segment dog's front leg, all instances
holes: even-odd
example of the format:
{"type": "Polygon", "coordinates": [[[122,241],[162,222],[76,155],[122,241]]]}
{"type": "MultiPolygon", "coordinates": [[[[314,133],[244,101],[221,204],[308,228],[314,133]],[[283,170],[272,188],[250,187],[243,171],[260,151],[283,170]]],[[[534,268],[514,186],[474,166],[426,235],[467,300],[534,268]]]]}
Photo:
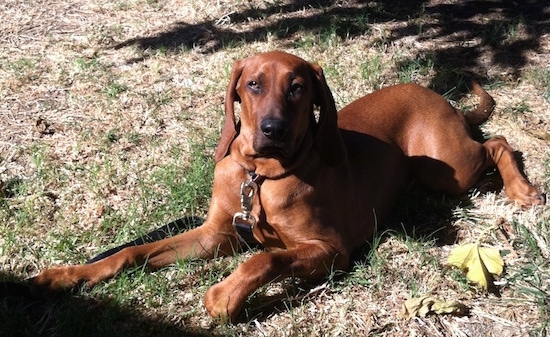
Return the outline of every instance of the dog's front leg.
{"type": "Polygon", "coordinates": [[[57,290],[71,288],[83,283],[92,286],[101,281],[109,278],[126,268],[144,264],[151,269],[156,269],[182,259],[202,258],[206,259],[214,257],[232,254],[239,249],[239,243],[233,232],[224,233],[206,223],[202,226],[172,237],[148,244],[128,247],[110,256],[91,264],[64,266],[44,270],[37,276],[31,279],[32,284],[40,289],[57,290]]]}
{"type": "Polygon", "coordinates": [[[270,282],[276,281],[286,277],[318,278],[328,275],[333,268],[340,269],[345,267],[349,260],[338,253],[329,245],[320,241],[312,241],[298,245],[292,249],[270,253],[264,252],[254,255],[247,261],[239,266],[234,272],[221,282],[211,287],[205,295],[204,304],[208,312],[212,317],[221,319],[223,321],[235,321],[247,297],[260,287],[270,282]]]}

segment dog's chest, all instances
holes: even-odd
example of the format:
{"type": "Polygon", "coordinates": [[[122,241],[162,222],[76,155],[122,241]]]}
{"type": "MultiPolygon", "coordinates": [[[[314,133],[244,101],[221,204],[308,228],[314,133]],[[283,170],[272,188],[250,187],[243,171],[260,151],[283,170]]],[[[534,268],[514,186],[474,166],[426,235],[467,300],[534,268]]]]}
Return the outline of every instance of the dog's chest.
{"type": "Polygon", "coordinates": [[[303,183],[289,183],[277,181],[276,182],[266,181],[260,187],[253,214],[257,215],[259,220],[254,233],[258,240],[268,249],[286,249],[294,243],[297,235],[302,235],[303,229],[312,225],[315,221],[315,206],[311,204],[311,195],[313,191],[311,187],[303,183]]]}

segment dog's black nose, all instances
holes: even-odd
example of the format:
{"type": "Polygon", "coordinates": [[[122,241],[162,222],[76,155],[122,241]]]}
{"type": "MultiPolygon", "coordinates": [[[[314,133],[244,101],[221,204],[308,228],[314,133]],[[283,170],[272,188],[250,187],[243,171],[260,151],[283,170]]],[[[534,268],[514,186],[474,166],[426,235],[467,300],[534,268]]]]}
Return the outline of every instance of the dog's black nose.
{"type": "Polygon", "coordinates": [[[261,122],[261,129],[263,133],[268,139],[275,140],[282,140],[286,134],[287,130],[287,122],[282,120],[274,119],[266,119],[261,122]]]}

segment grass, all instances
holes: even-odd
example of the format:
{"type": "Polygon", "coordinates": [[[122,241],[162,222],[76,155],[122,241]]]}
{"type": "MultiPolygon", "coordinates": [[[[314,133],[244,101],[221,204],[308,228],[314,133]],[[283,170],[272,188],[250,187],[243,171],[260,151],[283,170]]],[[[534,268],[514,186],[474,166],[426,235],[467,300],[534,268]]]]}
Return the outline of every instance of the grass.
{"type": "Polygon", "coordinates": [[[367,84],[376,89],[380,89],[382,86],[382,75],[384,68],[384,66],[381,55],[375,55],[374,57],[370,58],[360,65],[361,77],[367,84]]]}
{"type": "Polygon", "coordinates": [[[541,90],[543,96],[547,102],[550,102],[550,67],[537,67],[528,72],[526,79],[531,82],[541,90]]]}
{"type": "Polygon", "coordinates": [[[550,277],[550,272],[548,244],[548,239],[550,232],[549,222],[550,218],[547,217],[540,220],[533,229],[518,223],[514,223],[516,231],[520,234],[516,245],[525,251],[525,255],[530,257],[525,263],[511,267],[509,273],[509,281],[513,287],[519,299],[528,303],[533,307],[538,309],[541,316],[541,325],[532,328],[532,333],[537,335],[546,333],[549,326],[550,318],[549,314],[550,310],[550,297],[547,290],[548,285],[546,280],[550,277]]]}
{"type": "Polygon", "coordinates": [[[83,288],[62,296],[39,300],[16,287],[21,281],[52,265],[84,262],[98,253],[125,242],[186,214],[205,215],[208,207],[214,162],[212,156],[223,120],[223,100],[233,61],[262,51],[282,49],[321,64],[339,108],[370,91],[396,83],[413,81],[433,88],[461,107],[472,106],[466,89],[469,74],[476,74],[498,103],[493,117],[481,127],[484,135],[503,134],[521,154],[527,177],[546,193],[550,184],[549,130],[550,72],[543,52],[549,45],[540,32],[545,30],[537,13],[517,12],[521,6],[496,10],[472,8],[465,3],[365,2],[356,1],[310,5],[302,2],[196,2],[184,5],[145,0],[80,4],[52,1],[38,5],[25,0],[5,5],[5,19],[0,24],[0,249],[0,281],[16,282],[0,290],[0,336],[78,335],[163,336],[262,336],[359,335],[400,336],[404,334],[456,336],[471,335],[544,335],[549,333],[549,208],[521,210],[508,203],[500,190],[492,187],[492,175],[461,198],[450,198],[412,189],[402,197],[392,217],[379,225],[379,234],[358,253],[350,271],[334,270],[328,278],[313,283],[294,278],[265,285],[250,297],[239,323],[221,326],[207,316],[201,302],[207,288],[224,277],[253,253],[208,261],[182,261],[152,273],[137,266],[91,289],[83,288]],[[481,292],[444,261],[453,245],[473,241],[482,230],[503,220],[508,229],[488,235],[485,243],[502,250],[506,267],[500,280],[499,297],[481,292]],[[462,301],[471,312],[467,317],[435,316],[410,320],[398,317],[403,300],[428,293],[444,299],[462,301]]]}
{"type": "Polygon", "coordinates": [[[401,62],[398,68],[398,74],[399,82],[403,83],[416,82],[419,77],[427,75],[434,70],[434,62],[432,59],[423,57],[418,57],[412,60],[408,60],[408,59],[403,62],[401,62]]]}

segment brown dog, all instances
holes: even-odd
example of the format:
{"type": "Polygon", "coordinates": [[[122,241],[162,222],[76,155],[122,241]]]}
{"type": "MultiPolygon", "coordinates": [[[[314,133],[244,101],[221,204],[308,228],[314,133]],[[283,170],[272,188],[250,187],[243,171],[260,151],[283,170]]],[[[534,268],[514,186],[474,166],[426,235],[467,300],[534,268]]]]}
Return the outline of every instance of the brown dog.
{"type": "Polygon", "coordinates": [[[520,173],[510,147],[503,137],[493,138],[482,145],[470,138],[468,124],[479,124],[487,119],[495,105],[492,99],[478,84],[473,87],[481,102],[476,110],[462,114],[436,93],[414,84],[397,85],[377,91],[350,104],[337,115],[333,99],[320,67],[283,52],[270,52],[235,62],[225,102],[225,124],[216,153],[217,162],[211,203],[206,222],[200,227],[161,241],[126,248],[115,254],[88,265],[66,266],[45,270],[33,279],[34,284],[51,289],[72,287],[81,282],[91,285],[113,276],[125,267],[143,263],[154,269],[185,258],[211,258],[217,255],[230,255],[246,246],[235,228],[247,231],[268,250],[254,255],[225,279],[208,290],[203,301],[210,315],[234,321],[247,297],[259,287],[269,282],[291,276],[310,278],[322,277],[332,270],[348,268],[351,253],[372,236],[376,222],[387,216],[397,198],[411,181],[416,181],[432,189],[449,194],[463,193],[475,183],[485,169],[496,164],[503,178],[505,190],[509,198],[524,206],[544,204],[544,198],[520,173]],[[234,101],[241,102],[240,122],[235,122],[234,101]],[[314,105],[320,106],[318,121],[314,113],[314,105]]]}

